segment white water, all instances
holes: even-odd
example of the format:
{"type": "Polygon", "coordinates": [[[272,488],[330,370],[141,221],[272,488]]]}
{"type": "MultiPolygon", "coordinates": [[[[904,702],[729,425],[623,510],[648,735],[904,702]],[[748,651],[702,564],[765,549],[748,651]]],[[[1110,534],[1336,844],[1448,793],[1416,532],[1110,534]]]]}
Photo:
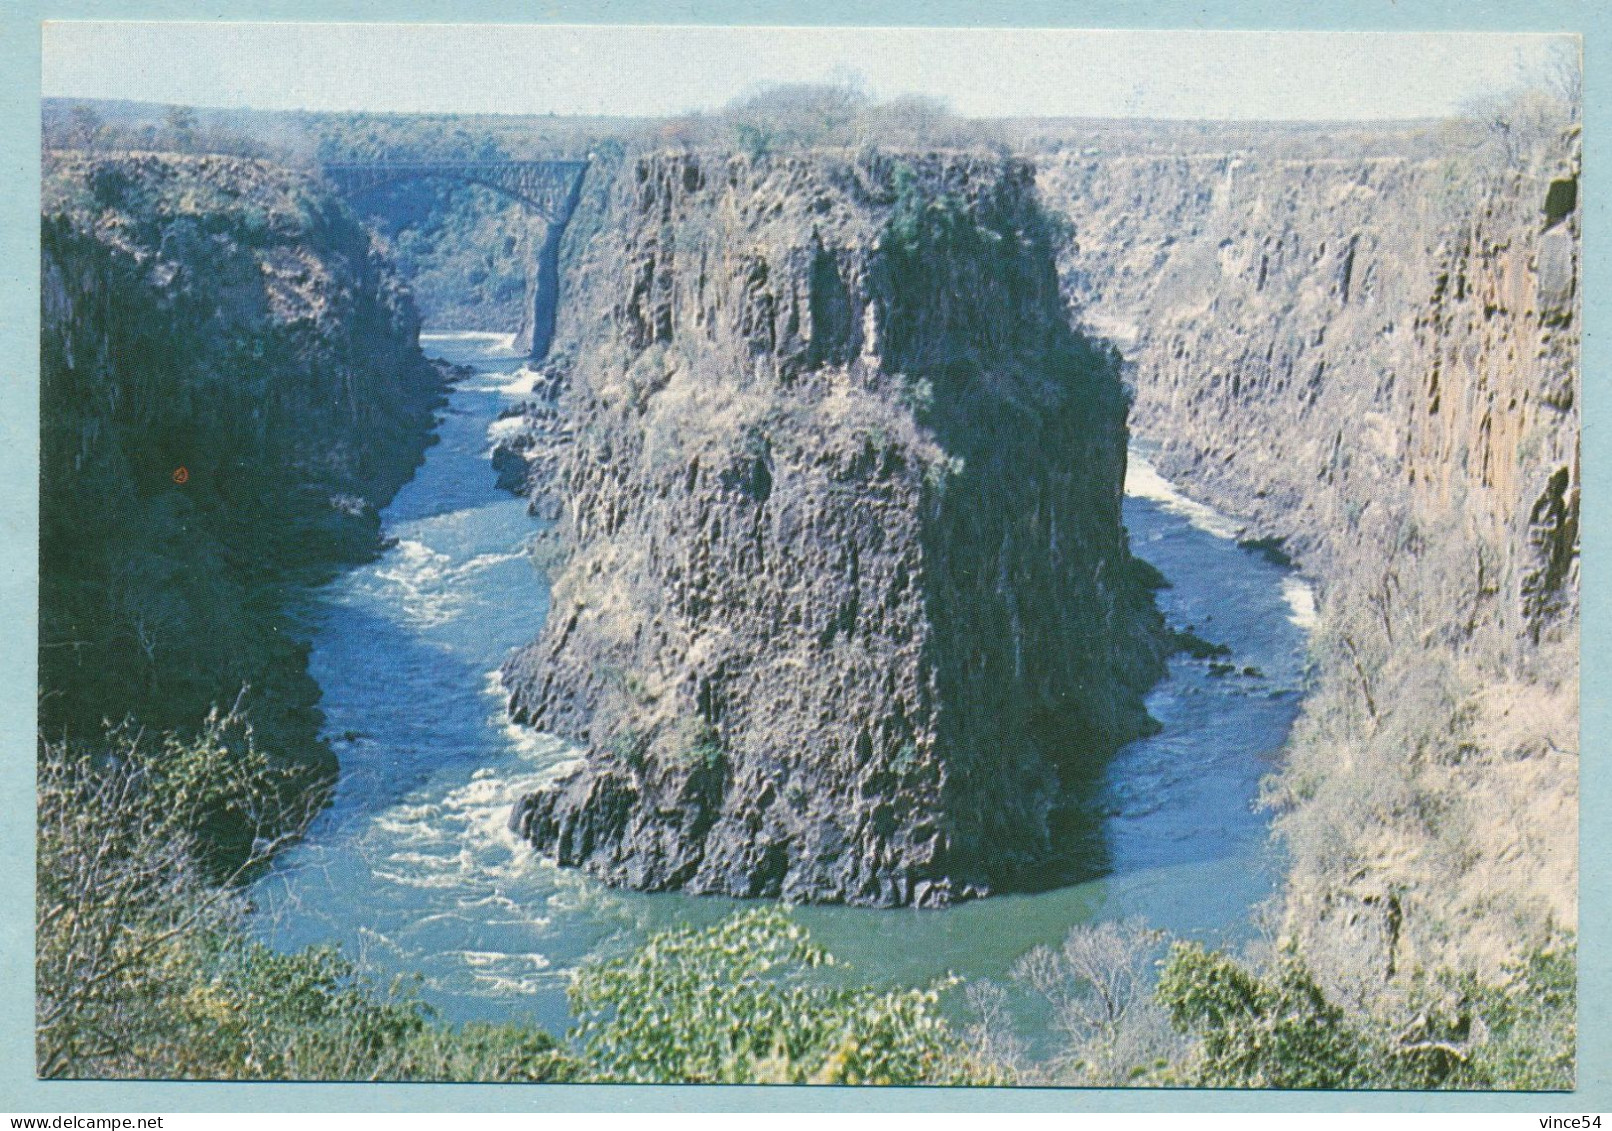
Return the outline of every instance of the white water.
{"type": "MultiPolygon", "coordinates": [[[[1195,527],[1218,538],[1235,541],[1243,532],[1242,525],[1207,506],[1187,497],[1161,476],[1142,454],[1133,451],[1129,453],[1124,489],[1127,497],[1155,502],[1169,513],[1183,516],[1195,527]]],[[[1317,607],[1313,585],[1296,574],[1289,573],[1281,578],[1281,593],[1290,610],[1289,619],[1293,625],[1307,632],[1316,625],[1317,607]]]]}

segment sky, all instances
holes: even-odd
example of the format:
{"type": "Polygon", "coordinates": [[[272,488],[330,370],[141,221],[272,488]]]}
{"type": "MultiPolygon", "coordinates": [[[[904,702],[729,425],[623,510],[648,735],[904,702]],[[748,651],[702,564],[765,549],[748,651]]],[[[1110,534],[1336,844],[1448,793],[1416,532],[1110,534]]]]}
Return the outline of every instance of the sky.
{"type": "Polygon", "coordinates": [[[1488,33],[1186,32],[1181,31],[942,28],[629,27],[513,25],[53,22],[44,25],[42,91],[45,97],[125,99],[202,106],[353,111],[668,115],[714,108],[773,82],[855,81],[879,97],[915,93],[940,98],[965,116],[1062,116],[1289,119],[1415,118],[1447,115],[1536,73],[1555,52],[1577,57],[1575,37],[1488,33]]]}

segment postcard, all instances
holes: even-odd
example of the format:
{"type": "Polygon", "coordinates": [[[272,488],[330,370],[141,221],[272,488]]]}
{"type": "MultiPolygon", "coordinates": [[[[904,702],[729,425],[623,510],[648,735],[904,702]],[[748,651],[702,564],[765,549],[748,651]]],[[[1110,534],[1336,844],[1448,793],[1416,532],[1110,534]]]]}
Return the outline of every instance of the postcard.
{"type": "Polygon", "coordinates": [[[1204,1088],[1240,1103],[1295,1091],[1407,1102],[1472,1091],[1509,1110],[1559,1111],[1599,1079],[1580,1048],[1580,827],[1580,629],[1584,299],[1582,29],[1327,30],[690,24],[205,22],[44,19],[40,34],[36,640],[35,790],[32,950],[7,957],[33,976],[29,1097],[81,1081],[188,1082],[498,1083],[561,1107],[585,1084],[770,1085],[778,1101],[843,1103],[894,1086],[1077,1105],[1121,1095],[1161,1111],[1204,1088]]]}

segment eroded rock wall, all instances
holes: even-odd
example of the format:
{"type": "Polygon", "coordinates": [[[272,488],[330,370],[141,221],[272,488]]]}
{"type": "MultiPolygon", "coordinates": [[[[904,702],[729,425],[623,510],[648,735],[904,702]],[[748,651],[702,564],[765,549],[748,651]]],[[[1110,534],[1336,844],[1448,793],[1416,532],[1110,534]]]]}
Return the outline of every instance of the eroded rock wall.
{"type": "Polygon", "coordinates": [[[1110,334],[1134,364],[1136,431],[1157,445],[1163,470],[1282,535],[1324,580],[1323,555],[1373,502],[1407,506],[1429,521],[1455,508],[1516,557],[1502,614],[1515,629],[1522,618],[1544,619],[1569,578],[1576,494],[1576,209],[1552,218],[1544,208],[1553,183],[1576,184],[1573,158],[1565,152],[1552,167],[1493,183],[1444,158],[1284,159],[1251,153],[1043,161],[1042,186],[1075,222],[1077,245],[1063,265],[1073,297],[1092,328],[1110,334]]]}
{"type": "Polygon", "coordinates": [[[212,707],[244,706],[266,753],[314,778],[330,774],[335,761],[318,740],[317,687],[306,672],[306,651],[287,609],[290,586],[320,579],[379,548],[378,508],[406,481],[424,453],[443,378],[418,352],[415,308],[363,228],[333,200],[298,175],[265,163],[224,157],[141,154],[113,157],[54,154],[47,159],[42,233],[40,726],[44,737],[98,738],[104,721],[131,717],[151,729],[195,729],[212,707]]]}
{"type": "Polygon", "coordinates": [[[584,195],[554,362],[564,425],[557,477],[535,489],[557,509],[567,549],[544,634],[505,668],[513,716],[585,744],[586,763],[518,806],[513,824],[546,853],[627,886],[822,901],[932,905],[1090,870],[1097,837],[1067,792],[1121,742],[1148,728],[1140,697],[1161,671],[1164,632],[1118,519],[1127,434],[1117,358],[1069,330],[1030,164],[982,155],[742,158],[705,154],[633,158],[584,195]]]}
{"type": "Polygon", "coordinates": [[[1380,979],[1443,963],[1497,970],[1501,963],[1576,921],[1578,462],[1577,143],[1572,135],[1527,167],[1488,162],[1470,143],[1338,160],[1285,156],[1275,133],[1267,145],[1169,156],[1062,155],[1041,160],[1043,192],[1074,221],[1076,243],[1062,263],[1065,283],[1089,326],[1121,344],[1136,391],[1133,425],[1164,471],[1188,492],[1249,520],[1251,535],[1279,538],[1321,588],[1316,685],[1273,793],[1291,854],[1290,927],[1325,973],[1380,979]]]}

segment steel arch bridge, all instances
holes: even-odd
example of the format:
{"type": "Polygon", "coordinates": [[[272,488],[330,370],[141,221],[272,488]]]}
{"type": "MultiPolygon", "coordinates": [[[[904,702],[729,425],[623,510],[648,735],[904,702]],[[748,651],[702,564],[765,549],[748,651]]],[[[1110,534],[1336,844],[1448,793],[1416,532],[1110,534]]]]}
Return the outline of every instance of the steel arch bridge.
{"type": "Polygon", "coordinates": [[[356,162],[324,164],[323,174],[338,190],[352,197],[364,196],[396,182],[430,178],[453,180],[488,188],[519,201],[546,220],[565,222],[574,206],[576,191],[589,164],[586,160],[543,160],[531,161],[356,162]]]}
{"type": "Polygon", "coordinates": [[[534,360],[545,356],[554,336],[560,286],[560,239],[578,203],[589,162],[585,160],[540,160],[526,161],[362,162],[324,164],[323,175],[339,192],[356,199],[389,185],[411,180],[433,178],[452,180],[484,187],[518,201],[543,222],[543,237],[529,266],[529,303],[516,337],[534,360]]]}

